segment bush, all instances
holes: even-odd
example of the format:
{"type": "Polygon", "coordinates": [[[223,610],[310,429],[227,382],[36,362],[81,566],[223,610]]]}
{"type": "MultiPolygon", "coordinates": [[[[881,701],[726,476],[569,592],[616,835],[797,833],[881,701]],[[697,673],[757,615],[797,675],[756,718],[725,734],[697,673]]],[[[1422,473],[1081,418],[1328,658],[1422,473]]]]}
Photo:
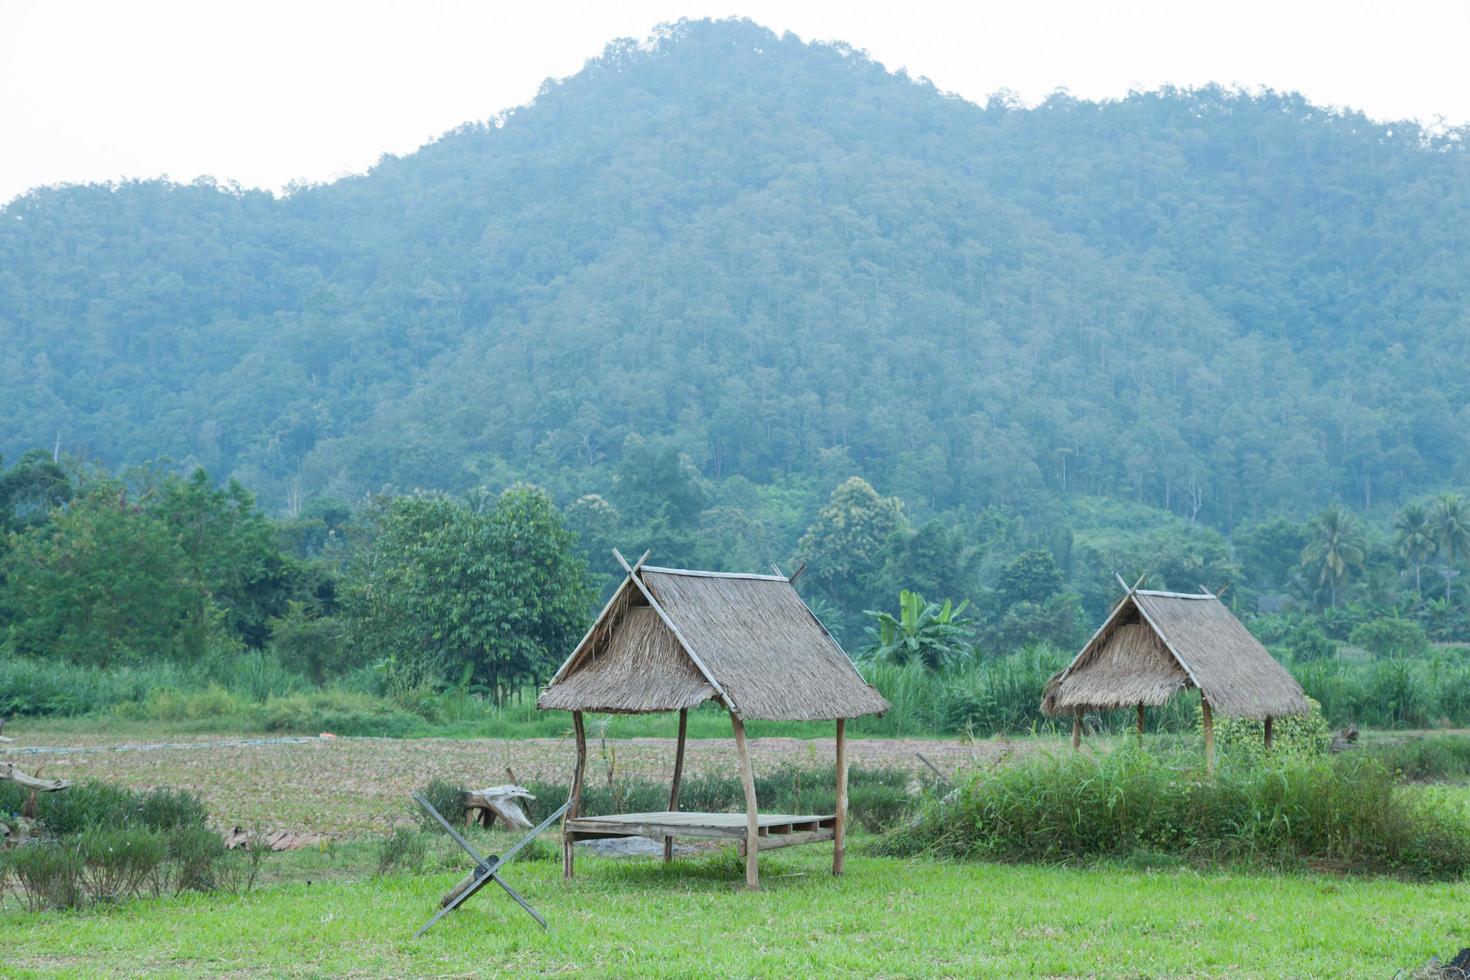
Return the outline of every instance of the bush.
{"type": "MultiPolygon", "coordinates": [[[[419,795],[423,796],[444,818],[455,825],[463,821],[465,786],[436,777],[419,790],[419,795]]],[[[431,815],[414,801],[412,809],[422,827],[427,830],[440,830],[440,825],[431,815]]]]}
{"type": "Polygon", "coordinates": [[[1204,863],[1228,860],[1296,864],[1320,864],[1365,873],[1390,871],[1423,878],[1457,879],[1470,870],[1470,817],[1463,809],[1398,784],[1383,763],[1368,757],[1329,758],[1287,754],[1260,760],[1244,756],[1225,760],[1215,777],[1127,747],[1100,757],[1087,754],[1036,757],[1014,766],[977,774],[945,800],[930,800],[917,824],[881,839],[878,851],[901,854],[930,851],[977,857],[1048,862],[1124,858],[1140,853],[1173,855],[1204,863]]]}
{"type": "MultiPolygon", "coordinates": [[[[1290,753],[1309,755],[1319,755],[1328,751],[1332,740],[1332,732],[1324,717],[1319,703],[1308,697],[1309,713],[1305,716],[1283,716],[1273,720],[1273,754],[1290,753]]],[[[1222,718],[1215,725],[1216,745],[1223,752],[1261,757],[1265,755],[1264,721],[1238,717],[1222,718]]],[[[1203,725],[1202,710],[1197,706],[1198,726],[1202,732],[1203,725]]]]}
{"type": "MultiPolygon", "coordinates": [[[[72,786],[63,792],[38,794],[36,816],[50,834],[66,837],[97,830],[117,830],[135,828],[170,831],[191,827],[205,828],[206,813],[203,803],[189,792],[160,789],[142,792],[95,781],[87,781],[72,786]]],[[[9,781],[0,783],[0,813],[18,812],[30,792],[9,781]]]]}
{"type": "Polygon", "coordinates": [[[375,874],[380,877],[395,872],[413,873],[423,868],[428,856],[428,841],[423,833],[405,828],[399,828],[380,841],[375,852],[375,874]]]}
{"type": "Polygon", "coordinates": [[[75,847],[53,842],[44,842],[17,848],[9,853],[6,862],[25,908],[33,912],[76,907],[81,901],[82,858],[75,847]]]}
{"type": "Polygon", "coordinates": [[[186,891],[211,892],[218,886],[217,867],[226,854],[224,843],[218,834],[201,825],[179,828],[167,838],[168,857],[172,865],[161,889],[169,889],[176,895],[186,891]]]}
{"type": "Polygon", "coordinates": [[[1349,634],[1349,642],[1363,648],[1380,657],[1406,657],[1420,655],[1430,649],[1426,631],[1417,622],[1396,617],[1381,617],[1356,625],[1349,634]]]}
{"type": "Polygon", "coordinates": [[[424,719],[394,707],[387,701],[367,695],[338,691],[319,691],[309,694],[299,694],[270,699],[250,713],[251,722],[265,731],[304,734],[317,734],[325,731],[343,735],[367,735],[385,737],[403,737],[424,729],[424,719]]]}
{"type": "Polygon", "coordinates": [[[87,899],[91,902],[111,902],[139,894],[145,882],[157,880],[155,875],[167,852],[164,835],[158,831],[140,828],[91,830],[77,836],[75,845],[82,862],[80,880],[87,899]]]}
{"type": "Polygon", "coordinates": [[[1425,780],[1461,779],[1470,776],[1470,737],[1458,735],[1436,735],[1400,741],[1383,742],[1364,746],[1360,751],[1378,759],[1391,770],[1409,779],[1425,780]]]}

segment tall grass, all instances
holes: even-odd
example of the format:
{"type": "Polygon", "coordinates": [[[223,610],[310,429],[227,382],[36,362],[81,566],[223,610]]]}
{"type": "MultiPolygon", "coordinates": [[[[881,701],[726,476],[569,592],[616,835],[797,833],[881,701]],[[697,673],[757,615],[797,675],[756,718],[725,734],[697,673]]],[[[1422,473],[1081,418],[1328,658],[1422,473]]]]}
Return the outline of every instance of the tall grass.
{"type": "Polygon", "coordinates": [[[929,805],[920,821],[880,844],[887,853],[937,852],[995,859],[1051,862],[1166,855],[1199,863],[1228,861],[1321,865],[1362,872],[1393,872],[1421,878],[1458,879],[1470,871],[1470,816],[1463,807],[1398,783],[1386,765],[1371,757],[1332,758],[1285,753],[1267,760],[1247,755],[1225,756],[1217,774],[1210,778],[1197,769],[1197,755],[1170,757],[1126,747],[1107,754],[1040,755],[1016,764],[976,774],[956,792],[929,805]]]}
{"type": "MultiPolygon", "coordinates": [[[[372,671],[360,671],[320,689],[283,666],[272,654],[258,651],[220,651],[189,667],[165,662],[100,671],[67,663],[0,656],[0,715],[59,716],[102,715],[176,724],[193,730],[258,730],[283,732],[393,735],[436,734],[489,737],[555,737],[569,727],[565,713],[536,711],[534,688],[525,688],[501,707],[466,691],[428,686],[385,688],[372,671]]],[[[1047,678],[1067,663],[1072,653],[1037,644],[1005,657],[973,657],[936,672],[920,664],[862,663],[859,669],[892,705],[884,717],[855,720],[849,729],[854,736],[949,736],[1061,731],[1071,722],[1046,718],[1038,707],[1047,678]]],[[[1470,661],[1457,652],[1438,652],[1428,657],[1371,661],[1321,660],[1289,665],[1334,728],[1350,724],[1376,728],[1416,728],[1470,724],[1470,661]]],[[[1197,700],[1184,696],[1146,714],[1152,730],[1182,732],[1192,729],[1197,700]]],[[[667,736],[675,730],[667,716],[619,716],[614,723],[619,736],[667,736]]],[[[697,738],[730,736],[729,716],[714,706],[691,712],[690,735],[697,738]]],[[[830,724],[755,722],[751,734],[809,737],[830,732],[830,724]]],[[[1092,716],[1088,723],[1115,732],[1133,724],[1131,711],[1092,716]]]]}

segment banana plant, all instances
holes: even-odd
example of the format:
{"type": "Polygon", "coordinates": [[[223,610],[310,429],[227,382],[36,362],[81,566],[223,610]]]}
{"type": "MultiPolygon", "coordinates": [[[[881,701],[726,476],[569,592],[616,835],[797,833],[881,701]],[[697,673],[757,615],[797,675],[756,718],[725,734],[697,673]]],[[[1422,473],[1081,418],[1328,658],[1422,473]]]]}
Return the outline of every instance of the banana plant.
{"type": "Polygon", "coordinates": [[[916,592],[902,589],[899,599],[899,613],[897,617],[885,611],[866,610],[865,614],[877,623],[865,629],[870,639],[868,654],[874,659],[884,659],[899,665],[917,661],[930,670],[940,670],[968,652],[974,628],[961,617],[969,605],[967,599],[956,606],[948,598],[942,603],[927,602],[916,592]]]}

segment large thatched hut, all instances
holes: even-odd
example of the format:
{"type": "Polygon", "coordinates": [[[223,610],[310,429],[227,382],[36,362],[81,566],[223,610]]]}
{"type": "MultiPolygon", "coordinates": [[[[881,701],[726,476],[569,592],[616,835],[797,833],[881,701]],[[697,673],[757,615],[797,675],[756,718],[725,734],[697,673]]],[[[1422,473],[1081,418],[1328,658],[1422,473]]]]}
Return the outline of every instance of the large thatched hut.
{"type": "Polygon", "coordinates": [[[1213,714],[1264,720],[1265,737],[1269,746],[1273,717],[1307,714],[1309,704],[1299,683],[1271,655],[1216,596],[1207,592],[1196,594],[1129,589],[1094,635],[1066,668],[1052,677],[1045,688],[1041,709],[1050,716],[1072,715],[1074,747],[1080,744],[1082,714],[1136,707],[1140,733],[1146,706],[1159,706],[1189,688],[1200,690],[1208,764],[1213,765],[1213,714]]]}
{"type": "Polygon", "coordinates": [[[825,840],[834,840],[834,875],[843,872],[846,793],[845,719],[884,712],[889,704],[863,680],[848,657],[801,599],[787,576],[721,573],[644,566],[646,555],[631,567],[617,554],[628,575],[586,634],[538,698],[538,709],[572,711],[577,755],[570,808],[563,830],[564,875],[572,876],[574,843],[579,839],[640,835],[664,838],[667,861],[676,835],[739,840],[747,861],[747,885],[757,887],[759,850],[825,840]],[[580,817],[578,812],[586,758],[584,711],[612,713],[680,712],[669,810],[661,812],[580,817]],[[837,802],[835,815],[759,814],[743,722],[747,719],[836,721],[837,802]],[[730,713],[746,800],[746,814],[681,813],[677,810],[689,709],[713,699],[730,713]]]}

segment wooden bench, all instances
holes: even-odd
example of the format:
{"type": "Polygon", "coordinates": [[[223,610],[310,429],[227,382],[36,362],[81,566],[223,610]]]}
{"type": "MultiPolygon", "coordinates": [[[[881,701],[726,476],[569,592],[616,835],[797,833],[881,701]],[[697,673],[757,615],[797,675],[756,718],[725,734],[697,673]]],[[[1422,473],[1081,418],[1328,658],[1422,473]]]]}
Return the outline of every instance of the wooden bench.
{"type": "MultiPolygon", "coordinates": [[[[570,841],[633,836],[641,836],[665,840],[676,837],[692,837],[735,841],[742,856],[746,853],[747,816],[743,813],[713,813],[674,811],[657,811],[571,818],[565,823],[565,836],[570,841]]],[[[835,815],[757,814],[757,850],[761,851],[803,844],[835,840],[836,820],[835,815]]]]}

